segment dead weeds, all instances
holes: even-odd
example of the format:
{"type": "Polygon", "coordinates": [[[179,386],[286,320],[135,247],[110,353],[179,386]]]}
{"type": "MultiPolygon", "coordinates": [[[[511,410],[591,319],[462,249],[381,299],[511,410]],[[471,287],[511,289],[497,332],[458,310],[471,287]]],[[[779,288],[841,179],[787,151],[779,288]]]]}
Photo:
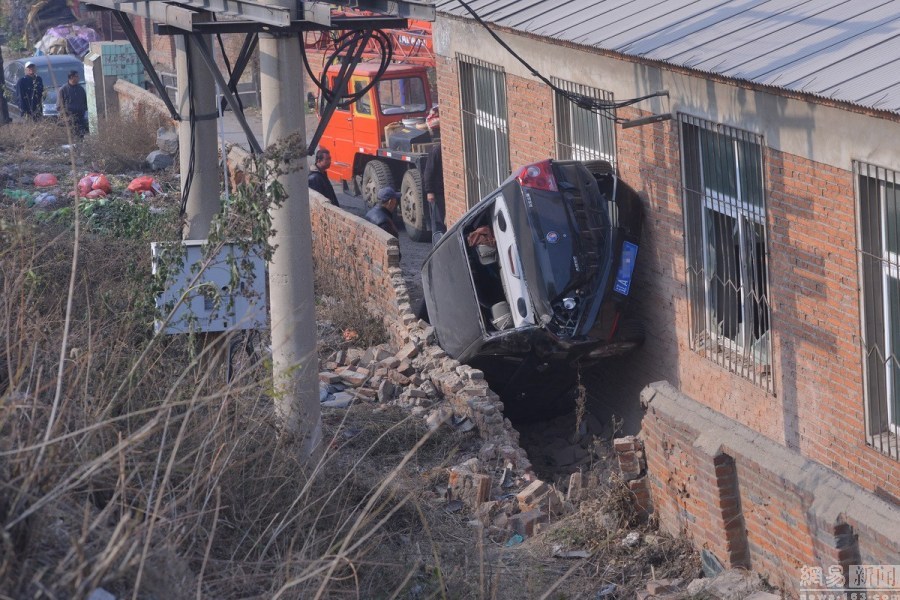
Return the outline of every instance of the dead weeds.
{"type": "MultiPolygon", "coordinates": [[[[698,564],[686,546],[641,525],[638,544],[622,545],[633,519],[622,484],[608,481],[574,512],[522,543],[490,539],[474,513],[452,507],[445,495],[447,468],[477,455],[481,442],[476,431],[461,433],[449,427],[429,432],[422,421],[397,408],[361,403],[346,411],[326,410],[323,415],[324,451],[317,462],[306,465],[279,432],[264,339],[255,340],[256,358],[237,361],[245,366],[226,382],[223,366],[203,354],[214,347],[187,337],[154,338],[148,252],[144,238],[116,236],[102,229],[83,236],[70,309],[66,307],[74,238],[67,222],[35,220],[40,211],[0,202],[0,460],[0,596],[84,598],[100,586],[119,597],[160,598],[593,598],[607,585],[617,586],[612,597],[627,598],[650,576],[688,575],[698,564]],[[588,559],[559,558],[559,548],[587,550],[588,559]]],[[[340,282],[317,282],[322,352],[381,343],[386,337],[381,323],[341,299],[340,282]]]]}

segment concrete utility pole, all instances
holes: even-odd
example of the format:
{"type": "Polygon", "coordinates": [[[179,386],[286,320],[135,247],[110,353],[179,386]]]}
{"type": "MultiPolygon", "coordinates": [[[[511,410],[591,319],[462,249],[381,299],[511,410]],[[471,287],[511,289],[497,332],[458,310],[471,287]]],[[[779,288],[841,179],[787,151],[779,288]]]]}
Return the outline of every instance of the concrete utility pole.
{"type": "MultiPolygon", "coordinates": [[[[272,209],[272,222],[275,233],[269,241],[277,247],[269,267],[270,299],[276,409],[283,421],[284,433],[297,441],[302,455],[310,458],[317,450],[322,440],[321,417],[318,390],[318,362],[316,346],[315,303],[313,284],[312,242],[307,181],[307,165],[304,156],[298,164],[286,165],[292,170],[279,178],[288,197],[281,207],[272,209]]],[[[305,119],[302,107],[305,96],[300,45],[295,33],[282,35],[261,33],[259,43],[263,135],[265,147],[294,133],[301,132],[300,145],[305,148],[305,119]]],[[[296,8],[289,0],[264,0],[265,4],[296,8]]]]}
{"type": "Polygon", "coordinates": [[[175,37],[176,44],[177,104],[181,120],[178,127],[181,186],[185,189],[189,172],[193,171],[186,206],[186,222],[183,233],[184,239],[207,239],[212,219],[220,210],[220,187],[217,152],[218,142],[216,129],[218,112],[215,91],[215,81],[194,43],[181,34],[175,37]],[[191,142],[191,95],[193,96],[194,132],[193,146],[191,142]]]}

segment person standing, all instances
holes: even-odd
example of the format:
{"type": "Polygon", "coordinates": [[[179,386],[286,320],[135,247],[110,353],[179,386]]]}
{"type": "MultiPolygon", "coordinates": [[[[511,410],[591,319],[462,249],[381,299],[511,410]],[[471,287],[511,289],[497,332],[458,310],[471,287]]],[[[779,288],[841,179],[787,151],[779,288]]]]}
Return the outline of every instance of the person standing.
{"type": "Polygon", "coordinates": [[[41,77],[37,75],[35,63],[27,62],[25,66],[25,74],[18,81],[16,85],[16,93],[18,97],[22,116],[28,118],[37,119],[43,115],[43,101],[44,85],[41,77]]]}
{"type": "Polygon", "coordinates": [[[339,206],[335,191],[327,176],[327,170],[330,166],[332,161],[330,152],[326,149],[321,148],[316,151],[314,167],[310,171],[308,178],[308,184],[309,188],[318,192],[329,199],[330,203],[335,206],[339,206]]]}
{"type": "Polygon", "coordinates": [[[442,234],[446,232],[445,217],[445,206],[444,185],[442,163],[442,149],[439,138],[440,134],[439,116],[436,106],[425,119],[433,140],[437,142],[429,149],[423,176],[423,187],[430,210],[433,243],[437,241],[442,234]]]}
{"type": "Polygon", "coordinates": [[[385,187],[378,191],[378,196],[379,203],[368,211],[365,216],[368,221],[378,226],[382,229],[395,237],[399,237],[399,232],[394,221],[394,213],[399,203],[400,194],[391,187],[385,187]]]}
{"type": "Polygon", "coordinates": [[[68,73],[68,82],[59,89],[57,97],[57,106],[60,116],[66,119],[73,129],[78,138],[83,138],[88,131],[88,127],[85,114],[88,110],[86,92],[79,82],[79,74],[75,69],[68,73]]]}

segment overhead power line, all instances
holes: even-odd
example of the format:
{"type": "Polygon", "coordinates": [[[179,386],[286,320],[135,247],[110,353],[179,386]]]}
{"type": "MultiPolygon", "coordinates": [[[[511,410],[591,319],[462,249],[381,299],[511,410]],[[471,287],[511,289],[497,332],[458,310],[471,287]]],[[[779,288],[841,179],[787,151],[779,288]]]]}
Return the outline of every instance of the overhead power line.
{"type": "Polygon", "coordinates": [[[483,20],[468,4],[465,0],[457,0],[461,6],[465,9],[482,28],[529,71],[533,75],[543,82],[558,94],[579,107],[600,114],[607,112],[606,116],[613,118],[616,122],[623,123],[626,122],[614,117],[614,111],[619,108],[630,106],[651,98],[669,95],[667,91],[661,91],[634,98],[613,102],[599,99],[560,88],[536,69],[516,52],[492,29],[483,20]]]}

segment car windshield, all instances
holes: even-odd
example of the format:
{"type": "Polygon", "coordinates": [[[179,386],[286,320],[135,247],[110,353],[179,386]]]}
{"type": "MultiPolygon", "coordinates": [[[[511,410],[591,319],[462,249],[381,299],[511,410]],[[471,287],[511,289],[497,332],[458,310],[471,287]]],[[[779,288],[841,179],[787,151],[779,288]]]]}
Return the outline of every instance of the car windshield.
{"type": "Polygon", "coordinates": [[[409,78],[386,79],[380,80],[377,87],[381,110],[384,115],[392,115],[424,112],[427,107],[424,85],[422,79],[417,77],[407,77],[409,78]]]}

